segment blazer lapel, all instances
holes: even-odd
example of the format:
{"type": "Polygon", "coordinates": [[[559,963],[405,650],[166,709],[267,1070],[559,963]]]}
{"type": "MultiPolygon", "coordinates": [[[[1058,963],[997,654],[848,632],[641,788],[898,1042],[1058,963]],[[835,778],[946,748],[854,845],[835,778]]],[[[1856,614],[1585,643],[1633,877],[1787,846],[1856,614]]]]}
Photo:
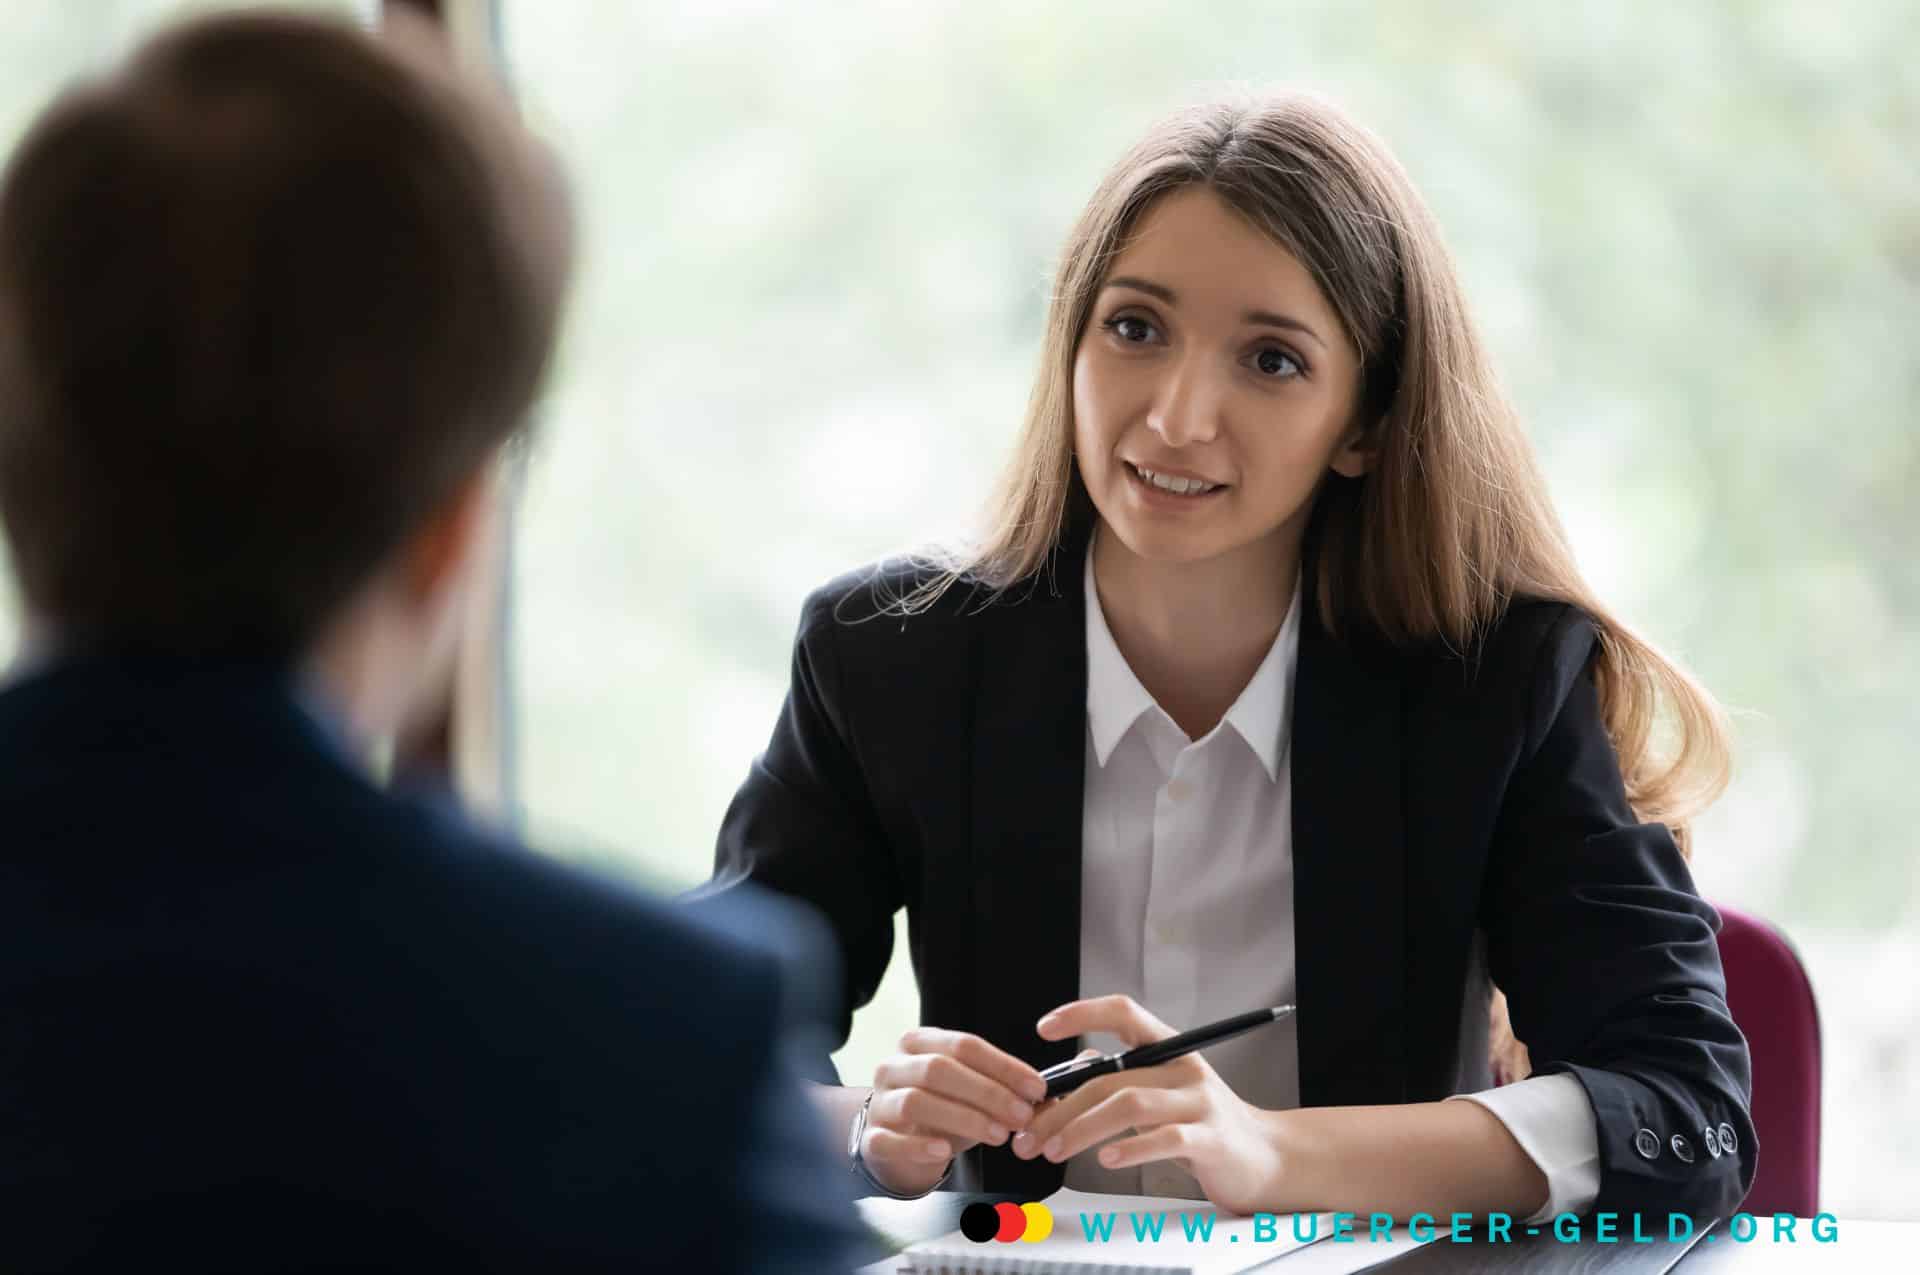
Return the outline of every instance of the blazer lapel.
{"type": "MultiPolygon", "coordinates": [[[[976,653],[978,694],[973,745],[974,915],[980,927],[974,1000],[985,1035],[996,1045],[1040,1068],[1071,1058],[1079,1046],[1073,1041],[1043,1042],[1034,1030],[1040,1015],[1078,997],[1082,803],[1086,730],[1085,608],[1080,575],[1084,545],[1068,544],[1032,586],[982,612],[976,653]]],[[[1021,1162],[1004,1148],[984,1148],[982,1188],[1040,1199],[1059,1186],[1063,1170],[1043,1159],[1021,1162]]]]}
{"type": "Polygon", "coordinates": [[[1405,935],[1407,914],[1399,683],[1389,667],[1369,660],[1322,629],[1309,596],[1304,607],[1292,743],[1294,906],[1301,1103],[1305,1106],[1375,1104],[1403,1101],[1407,1083],[1405,1032],[1405,935]]]}

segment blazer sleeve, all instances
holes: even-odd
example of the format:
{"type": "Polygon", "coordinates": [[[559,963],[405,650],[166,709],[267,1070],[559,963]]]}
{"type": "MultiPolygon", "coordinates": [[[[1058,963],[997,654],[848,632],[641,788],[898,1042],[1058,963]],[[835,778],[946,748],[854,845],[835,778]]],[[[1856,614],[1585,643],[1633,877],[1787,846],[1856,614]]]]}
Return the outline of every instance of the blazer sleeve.
{"type": "Polygon", "coordinates": [[[825,1151],[818,1117],[800,1087],[805,1060],[793,1058],[791,1034],[785,1042],[771,1040],[759,1053],[764,1062],[755,1084],[737,1096],[745,1109],[743,1140],[732,1159],[734,1190],[721,1193],[722,1207],[731,1213],[716,1242],[734,1247],[733,1262],[716,1262],[714,1269],[773,1275],[810,1275],[845,1272],[885,1256],[860,1223],[853,1206],[854,1188],[844,1162],[833,1160],[825,1151]]]}
{"type": "Polygon", "coordinates": [[[1729,1013],[1716,937],[1720,917],[1699,896],[1673,837],[1665,825],[1637,823],[1628,803],[1616,753],[1606,733],[1589,661],[1597,639],[1590,620],[1563,608],[1541,643],[1529,692],[1529,724],[1496,828],[1482,900],[1491,974],[1507,995],[1515,1034],[1527,1044],[1536,1074],[1571,1073],[1593,1104],[1599,1137],[1600,1185],[1594,1211],[1721,1217],[1735,1211],[1753,1181],[1758,1147],[1749,1113],[1751,1078],[1747,1043],[1729,1013]]]}
{"type": "Polygon", "coordinates": [[[717,841],[714,886],[721,889],[744,880],[811,904],[824,917],[840,950],[841,987],[828,1047],[837,1050],[848,1038],[853,1010],[871,1001],[892,954],[895,913],[904,903],[898,868],[883,834],[849,737],[834,635],[834,593],[825,588],[807,599],[793,653],[790,687],[767,748],[754,762],[724,817],[717,841]]]}

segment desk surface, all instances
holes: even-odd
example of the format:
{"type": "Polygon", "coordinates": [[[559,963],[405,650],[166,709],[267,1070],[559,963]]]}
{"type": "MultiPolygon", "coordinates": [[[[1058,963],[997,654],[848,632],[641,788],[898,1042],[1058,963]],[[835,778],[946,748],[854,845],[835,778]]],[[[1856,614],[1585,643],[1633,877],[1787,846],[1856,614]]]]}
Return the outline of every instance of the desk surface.
{"type": "Polygon", "coordinates": [[[1697,1244],[1679,1268],[1686,1275],[1720,1275],[1724,1273],[1801,1272],[1858,1272],[1912,1270],[1920,1261],[1920,1222],[1839,1221],[1833,1242],[1810,1242],[1807,1237],[1808,1220],[1800,1219],[1798,1243],[1772,1242],[1767,1231],[1749,1243],[1740,1243],[1721,1233],[1713,1244],[1697,1244]]]}
{"type": "MultiPolygon", "coordinates": [[[[1814,1241],[1810,1220],[1799,1219],[1792,1241],[1774,1240],[1771,1219],[1760,1219],[1758,1232],[1742,1242],[1721,1223],[1691,1245],[1580,1242],[1562,1244],[1548,1235],[1518,1238],[1512,1244],[1458,1244],[1444,1238],[1412,1248],[1398,1232],[1394,1243],[1348,1243],[1324,1240],[1275,1259],[1258,1270],[1283,1275],[1347,1275],[1365,1270],[1384,1275],[1465,1275],[1469,1272],[1551,1271],[1579,1275],[1653,1275],[1670,1271],[1683,1275],[1757,1275],[1914,1269],[1920,1248],[1920,1223],[1839,1220],[1831,1242],[1814,1241]]],[[[974,1197],[938,1192],[921,1201],[861,1200],[860,1211],[870,1226],[899,1248],[956,1230],[961,1209],[974,1197]]],[[[863,1269],[863,1275],[894,1275],[912,1268],[896,1256],[863,1269]]]]}

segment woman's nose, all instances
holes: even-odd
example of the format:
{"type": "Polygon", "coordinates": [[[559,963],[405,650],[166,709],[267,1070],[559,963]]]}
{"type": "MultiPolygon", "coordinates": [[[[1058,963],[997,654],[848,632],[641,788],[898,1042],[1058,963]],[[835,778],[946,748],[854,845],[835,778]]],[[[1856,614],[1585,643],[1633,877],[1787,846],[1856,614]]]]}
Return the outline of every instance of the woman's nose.
{"type": "Polygon", "coordinates": [[[1219,396],[1201,371],[1185,362],[1171,370],[1169,376],[1158,388],[1147,418],[1147,427],[1171,449],[1212,441],[1218,434],[1219,396]]]}

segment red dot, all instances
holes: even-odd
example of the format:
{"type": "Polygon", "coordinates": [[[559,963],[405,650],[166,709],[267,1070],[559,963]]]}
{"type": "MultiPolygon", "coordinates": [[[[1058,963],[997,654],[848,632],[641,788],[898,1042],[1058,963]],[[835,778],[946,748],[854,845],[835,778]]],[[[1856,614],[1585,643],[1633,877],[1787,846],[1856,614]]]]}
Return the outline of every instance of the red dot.
{"type": "Polygon", "coordinates": [[[1010,1203],[999,1203],[995,1207],[1000,1219],[1000,1225],[994,1238],[1000,1243],[1009,1243],[1019,1240],[1026,1228],[1027,1220],[1025,1213],[1018,1205],[1010,1203]]]}

